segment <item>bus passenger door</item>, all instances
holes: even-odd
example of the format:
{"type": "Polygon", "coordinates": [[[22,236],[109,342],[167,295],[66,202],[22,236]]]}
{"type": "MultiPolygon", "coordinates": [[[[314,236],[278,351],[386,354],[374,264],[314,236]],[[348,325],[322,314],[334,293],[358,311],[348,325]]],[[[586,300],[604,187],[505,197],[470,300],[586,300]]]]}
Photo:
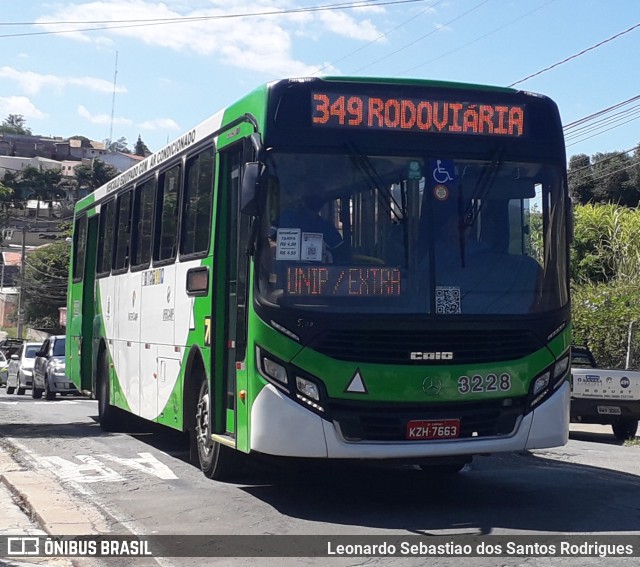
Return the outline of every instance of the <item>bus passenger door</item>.
{"type": "MultiPolygon", "coordinates": [[[[244,376],[244,363],[246,352],[246,318],[248,258],[246,253],[249,234],[249,216],[239,214],[240,171],[244,160],[244,145],[236,145],[220,152],[216,237],[214,263],[215,280],[212,306],[215,324],[214,337],[222,337],[212,347],[212,385],[214,409],[212,413],[212,432],[233,436],[239,442],[238,435],[246,439],[246,418],[239,420],[236,394],[239,379],[244,376]]],[[[244,439],[237,447],[246,446],[244,439]]]]}
{"type": "Polygon", "coordinates": [[[80,361],[81,391],[87,391],[96,392],[95,375],[93,371],[93,330],[95,314],[95,300],[94,293],[96,274],[96,257],[99,216],[94,216],[88,219],[82,292],[81,305],[81,314],[80,361]]]}

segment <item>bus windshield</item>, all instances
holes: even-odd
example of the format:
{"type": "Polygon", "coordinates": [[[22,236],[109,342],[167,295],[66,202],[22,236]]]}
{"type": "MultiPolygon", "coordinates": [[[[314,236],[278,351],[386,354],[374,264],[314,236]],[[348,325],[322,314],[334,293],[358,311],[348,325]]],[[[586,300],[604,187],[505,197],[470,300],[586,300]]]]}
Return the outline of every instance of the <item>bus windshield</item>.
{"type": "Polygon", "coordinates": [[[568,302],[564,187],[562,171],[558,166],[530,161],[508,161],[498,154],[484,160],[456,156],[394,155],[367,155],[356,150],[343,154],[325,154],[270,152],[267,159],[266,208],[260,222],[258,295],[263,304],[284,308],[345,313],[394,313],[446,315],[495,315],[536,313],[560,308],[568,302]]]}

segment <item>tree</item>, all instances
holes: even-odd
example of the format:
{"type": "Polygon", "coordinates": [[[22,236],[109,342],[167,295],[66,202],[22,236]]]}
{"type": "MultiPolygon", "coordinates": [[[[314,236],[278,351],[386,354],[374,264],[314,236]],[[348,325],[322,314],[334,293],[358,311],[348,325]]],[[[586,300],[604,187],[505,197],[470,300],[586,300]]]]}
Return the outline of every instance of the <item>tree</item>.
{"type": "Polygon", "coordinates": [[[90,166],[82,164],[75,167],[75,179],[70,181],[75,184],[74,191],[85,191],[90,194],[96,189],[109,181],[118,175],[119,171],[114,167],[96,158],[92,162],[90,166]]]}
{"type": "Polygon", "coordinates": [[[594,185],[593,176],[590,158],[585,154],[578,154],[571,157],[569,162],[568,177],[568,183],[569,193],[574,202],[581,204],[586,204],[590,202],[593,196],[594,190],[594,185]]]}
{"type": "Polygon", "coordinates": [[[569,163],[568,176],[569,191],[573,201],[580,204],[597,203],[611,203],[634,207],[640,205],[640,153],[637,147],[633,156],[629,156],[627,152],[620,152],[598,153],[591,157],[584,154],[572,156],[569,163]]]}
{"type": "Polygon", "coordinates": [[[70,245],[66,240],[42,246],[26,255],[24,270],[24,278],[19,280],[22,289],[26,323],[31,327],[51,329],[59,332],[59,308],[66,305],[69,264],[70,256],[70,245]]]}
{"type": "Polygon", "coordinates": [[[26,127],[26,121],[24,117],[25,116],[13,114],[9,114],[3,121],[0,127],[0,132],[11,133],[25,135],[31,135],[31,130],[26,127]]]}
{"type": "Polygon", "coordinates": [[[135,145],[134,151],[135,155],[146,157],[151,154],[151,152],[147,146],[142,140],[140,134],[135,145]]]}
{"type": "Polygon", "coordinates": [[[131,153],[130,149],[128,147],[127,141],[125,137],[120,137],[117,141],[105,140],[106,147],[108,151],[112,152],[131,153]]]}

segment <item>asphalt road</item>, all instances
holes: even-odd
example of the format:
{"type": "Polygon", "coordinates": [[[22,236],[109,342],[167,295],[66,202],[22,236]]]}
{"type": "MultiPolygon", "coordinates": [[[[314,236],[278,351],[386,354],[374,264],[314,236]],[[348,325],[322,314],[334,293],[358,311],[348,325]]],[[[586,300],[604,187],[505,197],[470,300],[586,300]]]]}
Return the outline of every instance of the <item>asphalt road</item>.
{"type": "MultiPolygon", "coordinates": [[[[533,541],[544,535],[579,535],[604,539],[615,534],[631,535],[640,550],[640,444],[622,446],[605,426],[572,426],[571,440],[565,447],[522,454],[477,457],[460,475],[445,479],[431,477],[413,467],[256,460],[235,484],[210,481],[187,462],[187,452],[181,435],[143,424],[128,433],[103,434],[97,423],[97,402],[81,398],[60,398],[55,401],[34,400],[29,396],[9,396],[0,388],[0,473],[3,483],[21,497],[23,507],[38,516],[33,528],[52,534],[221,535],[280,535],[367,536],[444,538],[506,536],[533,541]]],[[[602,558],[502,557],[446,558],[429,559],[429,565],[495,566],[548,565],[602,565],[602,558]]],[[[334,565],[425,565],[425,558],[335,558],[330,559],[334,565]]],[[[196,558],[154,558],[124,561],[102,560],[109,565],[162,565],[166,567],[204,564],[196,558]]],[[[327,564],[327,558],[262,558],[259,563],[268,565],[327,564]]],[[[206,563],[218,565],[249,565],[256,561],[249,557],[212,557],[206,563]]],[[[637,565],[639,559],[609,559],[606,564],[637,565]]],[[[101,565],[98,559],[79,560],[81,565],[101,565]]],[[[7,530],[0,519],[0,536],[7,530]]]]}

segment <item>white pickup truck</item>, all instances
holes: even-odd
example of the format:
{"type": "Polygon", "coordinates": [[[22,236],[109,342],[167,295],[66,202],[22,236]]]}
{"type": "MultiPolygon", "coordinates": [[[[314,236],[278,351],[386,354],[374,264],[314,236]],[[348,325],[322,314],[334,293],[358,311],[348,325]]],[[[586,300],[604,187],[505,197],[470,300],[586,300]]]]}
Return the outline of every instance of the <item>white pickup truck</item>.
{"type": "Polygon", "coordinates": [[[602,369],[597,367],[594,357],[588,348],[573,346],[571,350],[572,359],[571,364],[572,390],[570,415],[572,422],[603,424],[611,424],[616,439],[625,440],[634,438],[638,428],[638,421],[640,417],[640,371],[602,369]]]}

